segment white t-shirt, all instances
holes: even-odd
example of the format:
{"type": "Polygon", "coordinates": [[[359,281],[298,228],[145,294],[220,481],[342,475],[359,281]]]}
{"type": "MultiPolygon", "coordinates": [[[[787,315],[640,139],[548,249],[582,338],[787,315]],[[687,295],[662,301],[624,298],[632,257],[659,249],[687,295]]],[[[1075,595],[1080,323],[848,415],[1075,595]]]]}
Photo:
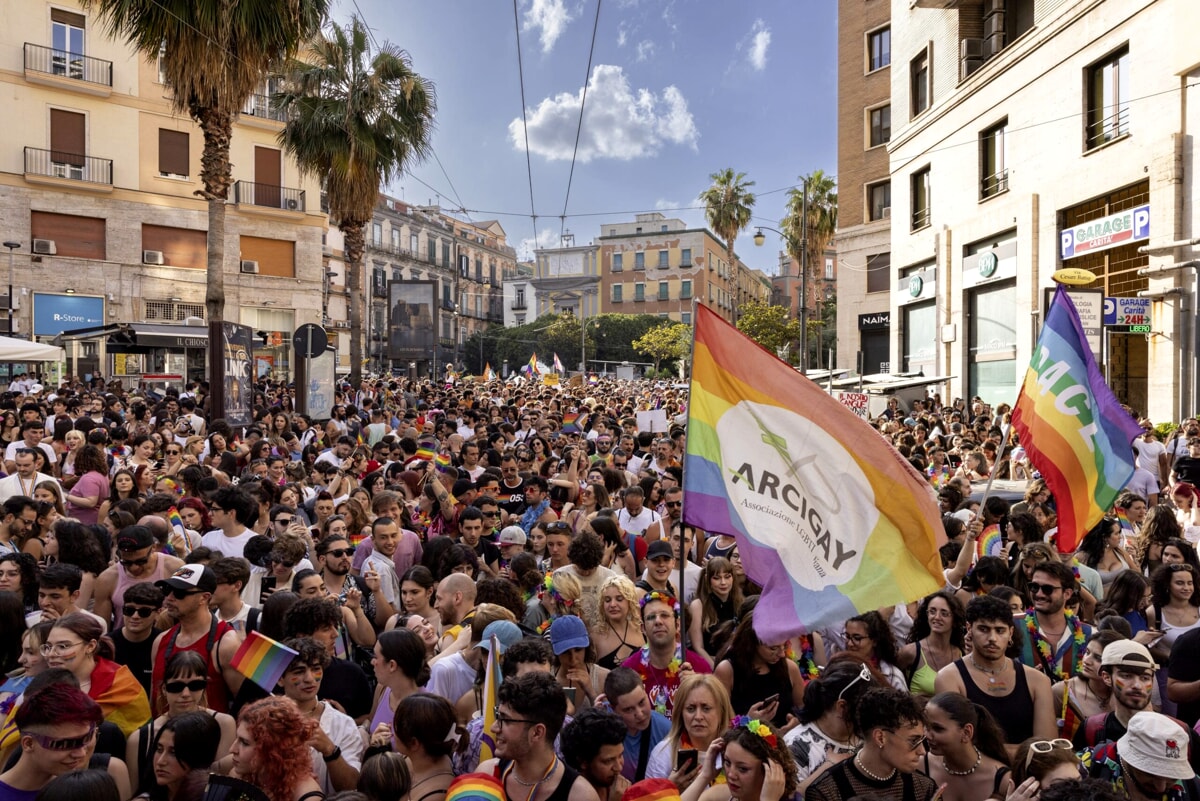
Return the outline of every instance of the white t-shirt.
{"type": "MultiPolygon", "coordinates": [[[[7,445],[4,457],[5,461],[14,461],[18,450],[29,447],[25,443],[23,439],[19,439],[7,445]]],[[[38,447],[47,455],[47,464],[53,464],[57,462],[57,456],[52,446],[44,441],[39,443],[38,447]]]]}
{"type": "Polygon", "coordinates": [[[1145,470],[1155,476],[1159,476],[1159,456],[1166,453],[1166,446],[1157,440],[1147,442],[1140,437],[1133,441],[1133,446],[1137,454],[1136,461],[1136,466],[1145,470]]]}
{"type": "MultiPolygon", "coordinates": [[[[353,719],[335,708],[328,702],[324,702],[324,708],[319,723],[320,727],[334,744],[341,749],[341,756],[354,770],[360,770],[364,745],[357,726],[353,719]]],[[[313,770],[316,780],[325,794],[331,795],[335,792],[328,774],[328,768],[321,754],[315,749],[311,749],[313,770]]]]}
{"type": "Polygon", "coordinates": [[[426,688],[427,692],[445,698],[454,704],[466,693],[471,690],[476,677],[476,670],[470,666],[459,651],[434,663],[431,668],[431,677],[426,688]]]}
{"type": "Polygon", "coordinates": [[[623,507],[618,511],[617,522],[626,532],[632,532],[642,536],[651,524],[661,519],[659,514],[647,506],[643,506],[642,510],[636,515],[631,515],[627,509],[623,507]]]}
{"type": "Polygon", "coordinates": [[[202,546],[221,553],[224,557],[233,557],[244,558],[244,547],[255,534],[254,530],[244,529],[242,533],[234,537],[226,537],[221,529],[216,529],[205,534],[201,539],[202,546]]]}

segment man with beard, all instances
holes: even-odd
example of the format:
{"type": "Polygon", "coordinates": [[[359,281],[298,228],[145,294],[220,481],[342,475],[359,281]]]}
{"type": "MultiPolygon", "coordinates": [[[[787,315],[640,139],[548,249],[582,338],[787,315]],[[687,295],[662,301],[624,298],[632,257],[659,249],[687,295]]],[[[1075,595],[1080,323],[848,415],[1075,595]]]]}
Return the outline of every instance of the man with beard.
{"type": "Polygon", "coordinates": [[[1092,628],[1081,622],[1079,615],[1068,613],[1067,604],[1079,591],[1079,586],[1072,568],[1060,562],[1038,563],[1026,588],[1033,602],[1033,610],[1016,618],[1014,624],[1022,663],[1042,672],[1053,681],[1064,680],[1076,674],[1092,628]]]}
{"type": "Polygon", "coordinates": [[[396,610],[380,591],[380,575],[370,566],[365,567],[361,577],[351,574],[351,563],[357,549],[343,536],[334,534],[326,537],[316,544],[315,549],[319,569],[323,580],[330,594],[337,598],[356,588],[361,594],[361,605],[365,615],[381,631],[396,610]]]}
{"type": "Polygon", "coordinates": [[[562,729],[560,741],[564,761],[590,784],[603,801],[618,801],[631,783],[621,775],[624,759],[624,741],[626,729],[620,717],[612,712],[593,707],[584,710],[562,729]]]}
{"type": "Polygon", "coordinates": [[[530,786],[542,791],[555,801],[600,801],[591,783],[557,757],[554,751],[554,743],[566,715],[565,693],[550,674],[535,672],[504,681],[499,687],[496,718],[491,730],[495,743],[496,758],[480,764],[478,771],[495,775],[502,780],[506,797],[510,799],[528,796],[530,786]]]}
{"type": "Polygon", "coordinates": [[[1004,600],[990,595],[972,598],[966,608],[970,653],[941,669],[935,679],[935,693],[956,692],[988,710],[1004,730],[1006,744],[1015,746],[1032,736],[1049,741],[1057,736],[1050,680],[1045,675],[1005,655],[1013,633],[1012,611],[1004,600]]]}
{"type": "Polygon", "coordinates": [[[443,648],[448,647],[457,637],[463,626],[469,625],[471,612],[475,606],[476,586],[469,576],[459,573],[452,573],[442,580],[437,588],[435,606],[440,618],[443,641],[443,648]]]}
{"type": "Polygon", "coordinates": [[[682,654],[679,641],[680,606],[676,598],[654,590],[640,600],[643,628],[647,648],[636,651],[621,664],[631,669],[641,677],[647,694],[654,709],[668,718],[672,715],[673,696],[683,678],[692,673],[712,673],[712,668],[704,658],[690,649],[682,654]]]}

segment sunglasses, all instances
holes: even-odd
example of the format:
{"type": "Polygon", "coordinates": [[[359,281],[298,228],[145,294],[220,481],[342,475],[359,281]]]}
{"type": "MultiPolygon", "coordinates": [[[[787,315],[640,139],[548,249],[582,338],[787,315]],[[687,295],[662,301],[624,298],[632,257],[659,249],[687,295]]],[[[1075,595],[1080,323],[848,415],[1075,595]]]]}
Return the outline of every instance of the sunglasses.
{"type": "Polygon", "coordinates": [[[150,607],[134,606],[126,604],[123,608],[123,614],[127,617],[143,617],[148,618],[158,614],[158,609],[154,607],[150,607]]]}
{"type": "Polygon", "coordinates": [[[123,567],[127,568],[134,567],[146,566],[151,558],[148,554],[147,556],[136,559],[119,559],[119,564],[123,567]]]}
{"type": "Polygon", "coordinates": [[[1028,750],[1025,766],[1027,771],[1035,754],[1047,754],[1055,750],[1067,750],[1074,751],[1073,743],[1069,740],[1061,738],[1054,738],[1056,739],[1038,741],[1031,743],[1028,750]]]}
{"type": "Polygon", "coordinates": [[[82,737],[64,738],[53,738],[46,735],[32,733],[28,734],[40,747],[47,750],[61,752],[71,751],[86,747],[93,741],[96,735],[97,730],[94,725],[82,737]]]}
{"type": "Polygon", "coordinates": [[[177,455],[183,452],[179,449],[168,449],[164,452],[168,455],[177,455]]]}
{"type": "Polygon", "coordinates": [[[200,594],[201,591],[197,590],[187,590],[175,588],[171,588],[169,594],[179,600],[183,600],[193,595],[200,594]]]}
{"type": "Polygon", "coordinates": [[[682,507],[682,501],[667,501],[664,505],[668,508],[675,508],[682,507]]]}
{"type": "Polygon", "coordinates": [[[294,522],[295,518],[278,517],[274,522],[277,524],[284,525],[290,525],[294,522]]]}
{"type": "Polygon", "coordinates": [[[347,556],[353,556],[356,550],[355,546],[349,546],[346,548],[332,549],[326,552],[326,556],[331,556],[335,558],[341,558],[347,556]]]}
{"type": "Polygon", "coordinates": [[[287,569],[292,569],[296,563],[295,561],[290,561],[274,556],[269,556],[264,559],[265,564],[273,564],[280,565],[287,569]]]}
{"type": "Polygon", "coordinates": [[[207,686],[207,679],[194,679],[189,681],[169,681],[164,683],[163,688],[168,693],[175,694],[182,693],[185,689],[193,693],[198,693],[205,690],[207,686]]]}
{"type": "Polygon", "coordinates": [[[1029,582],[1027,586],[1031,594],[1035,595],[1039,594],[1043,594],[1047,596],[1051,596],[1057,591],[1064,589],[1058,585],[1045,584],[1036,582],[1029,582]]]}
{"type": "Polygon", "coordinates": [[[872,675],[867,665],[863,662],[860,672],[852,681],[847,684],[839,694],[837,700],[840,701],[848,690],[857,683],[862,682],[870,682],[872,679],[872,675]]]}

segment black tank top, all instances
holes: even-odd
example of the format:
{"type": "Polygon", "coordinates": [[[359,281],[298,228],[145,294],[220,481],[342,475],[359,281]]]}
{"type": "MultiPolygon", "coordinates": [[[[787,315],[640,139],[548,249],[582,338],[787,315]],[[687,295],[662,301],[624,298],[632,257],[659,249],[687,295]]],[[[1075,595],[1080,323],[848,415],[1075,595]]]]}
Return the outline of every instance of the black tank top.
{"type": "Polygon", "coordinates": [[[1004,696],[997,696],[986,693],[975,684],[963,659],[958,659],[954,663],[961,676],[966,693],[966,697],[989,711],[1005,732],[1006,743],[1012,745],[1019,744],[1033,735],[1034,713],[1033,700],[1028,687],[1023,665],[1016,659],[1011,659],[1016,675],[1015,686],[1009,694],[1004,696]]]}
{"type": "MultiPolygon", "coordinates": [[[[559,761],[563,768],[563,776],[554,791],[548,797],[545,801],[568,801],[571,789],[579,774],[560,759],[559,761]]],[[[511,760],[502,759],[497,762],[493,775],[504,784],[503,775],[511,760]]],[[[508,796],[506,787],[504,789],[506,801],[518,801],[508,796]]]]}

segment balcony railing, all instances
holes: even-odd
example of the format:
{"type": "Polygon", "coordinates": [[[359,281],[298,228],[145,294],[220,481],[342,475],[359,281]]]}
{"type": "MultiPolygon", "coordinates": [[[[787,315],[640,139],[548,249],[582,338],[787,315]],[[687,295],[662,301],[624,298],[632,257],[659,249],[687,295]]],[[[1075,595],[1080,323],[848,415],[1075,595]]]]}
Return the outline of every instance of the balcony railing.
{"type": "Polygon", "coordinates": [[[84,55],[26,42],[24,46],[24,70],[30,72],[58,76],[93,84],[112,87],[112,62],[84,55]]]}
{"type": "Polygon", "coordinates": [[[417,253],[381,240],[377,241],[373,240],[368,240],[366,244],[367,248],[381,253],[401,258],[406,258],[420,261],[420,255],[417,253]]]}
{"type": "Polygon", "coordinates": [[[25,173],[29,175],[37,175],[112,186],[113,181],[113,160],[60,151],[29,147],[24,147],[25,173]]]}
{"type": "Polygon", "coordinates": [[[981,197],[986,199],[1008,190],[1008,179],[1007,170],[1002,170],[994,174],[986,176],[981,180],[981,197]]]}
{"type": "Polygon", "coordinates": [[[275,107],[270,96],[261,94],[253,94],[249,99],[242,113],[246,115],[281,122],[286,122],[287,116],[284,112],[275,107]]]}
{"type": "Polygon", "coordinates": [[[247,181],[237,181],[234,185],[235,200],[236,204],[244,204],[291,211],[306,211],[305,192],[298,189],[273,185],[256,183],[247,181]]]}
{"type": "Polygon", "coordinates": [[[918,206],[913,211],[911,216],[912,222],[912,230],[923,228],[930,224],[930,210],[928,206],[918,206]]]}
{"type": "Polygon", "coordinates": [[[511,309],[519,311],[521,310],[525,310],[528,308],[527,301],[523,299],[516,299],[511,302],[511,309]]]}

